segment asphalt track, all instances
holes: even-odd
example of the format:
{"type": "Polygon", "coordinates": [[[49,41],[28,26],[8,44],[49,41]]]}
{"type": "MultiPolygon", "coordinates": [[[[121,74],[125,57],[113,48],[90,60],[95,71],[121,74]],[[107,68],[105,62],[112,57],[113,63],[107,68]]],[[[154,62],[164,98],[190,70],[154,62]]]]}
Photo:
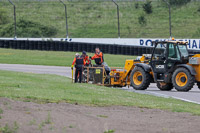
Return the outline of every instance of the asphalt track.
{"type": "MultiPolygon", "coordinates": [[[[179,99],[181,100],[195,103],[200,104],[200,91],[196,85],[195,84],[193,88],[191,91],[187,92],[178,92],[174,89],[171,91],[160,91],[156,86],[156,84],[151,84],[149,88],[145,91],[138,91],[134,90],[131,86],[130,88],[127,87],[119,88],[127,91],[139,93],[152,95],[161,97],[170,98],[170,97],[173,98],[179,99]]],[[[43,74],[54,74],[62,76],[70,77],[71,79],[71,71],[70,67],[66,67],[50,66],[33,65],[29,65],[11,64],[0,64],[0,70],[4,70],[20,72],[34,73],[43,74]]]]}

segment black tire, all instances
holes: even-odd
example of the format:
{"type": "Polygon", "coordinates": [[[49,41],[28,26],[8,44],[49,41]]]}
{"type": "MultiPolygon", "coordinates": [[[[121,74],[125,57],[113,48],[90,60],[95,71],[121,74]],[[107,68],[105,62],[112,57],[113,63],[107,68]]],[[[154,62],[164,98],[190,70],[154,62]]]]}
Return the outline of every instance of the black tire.
{"type": "Polygon", "coordinates": [[[177,68],[174,72],[172,76],[172,81],[173,85],[177,91],[187,92],[188,91],[192,89],[194,85],[195,81],[195,77],[192,75],[191,74],[186,68],[177,68]],[[186,76],[187,80],[185,82],[183,81],[179,81],[182,82],[184,86],[180,86],[177,80],[178,80],[177,77],[178,73],[179,74],[182,73],[186,75],[187,77],[186,76]]]}
{"type": "Polygon", "coordinates": [[[157,87],[162,91],[169,91],[173,89],[173,84],[171,83],[163,83],[157,82],[157,87]]]}
{"type": "Polygon", "coordinates": [[[197,85],[200,90],[200,82],[197,82],[197,85]]]}
{"type": "Polygon", "coordinates": [[[151,80],[150,74],[147,72],[145,72],[143,68],[139,67],[136,66],[131,73],[130,79],[131,83],[131,86],[136,90],[145,90],[149,87],[151,80]],[[133,77],[136,72],[137,72],[141,73],[141,77],[140,78],[142,77],[141,84],[135,84],[135,80],[134,82],[133,77]]]}

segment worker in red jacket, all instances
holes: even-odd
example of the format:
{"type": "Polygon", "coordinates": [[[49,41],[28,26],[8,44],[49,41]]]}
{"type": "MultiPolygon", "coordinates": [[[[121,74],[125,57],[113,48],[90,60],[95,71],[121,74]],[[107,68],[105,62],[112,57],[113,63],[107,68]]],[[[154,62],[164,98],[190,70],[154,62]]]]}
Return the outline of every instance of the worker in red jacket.
{"type": "Polygon", "coordinates": [[[103,53],[101,52],[99,48],[96,48],[95,50],[95,54],[92,58],[91,56],[91,60],[95,60],[95,63],[98,65],[102,65],[104,61],[103,53]]]}
{"type": "Polygon", "coordinates": [[[91,62],[89,59],[89,57],[85,51],[83,51],[82,54],[82,56],[85,62],[86,62],[86,66],[88,66],[91,62]]]}
{"type": "Polygon", "coordinates": [[[77,52],[76,55],[74,59],[71,67],[72,70],[75,64],[76,71],[75,72],[75,83],[77,83],[78,81],[78,77],[79,75],[79,83],[83,82],[82,81],[82,74],[84,65],[86,64],[83,57],[81,57],[77,52]]]}

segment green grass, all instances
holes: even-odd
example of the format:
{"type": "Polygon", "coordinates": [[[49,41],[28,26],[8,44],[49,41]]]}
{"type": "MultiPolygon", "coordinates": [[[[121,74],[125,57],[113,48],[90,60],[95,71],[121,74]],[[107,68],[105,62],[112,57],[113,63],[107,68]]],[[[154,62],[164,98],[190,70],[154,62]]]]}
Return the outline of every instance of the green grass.
{"type": "MultiPolygon", "coordinates": [[[[89,1],[82,0],[78,1],[69,1],[63,0],[67,5],[68,17],[69,33],[70,37],[75,38],[75,37],[80,38],[88,37],[93,38],[107,38],[118,37],[117,30],[117,18],[116,7],[112,1],[93,2],[89,1]]],[[[148,38],[169,38],[168,7],[159,0],[159,2],[152,2],[153,8],[153,13],[148,15],[143,10],[142,6],[145,2],[139,2],[139,7],[137,10],[135,7],[135,2],[125,2],[121,1],[117,2],[119,4],[120,14],[120,23],[121,37],[126,38],[132,38],[136,37],[139,38],[143,37],[148,38]],[[139,25],[138,19],[143,13],[147,21],[147,25],[139,25]]],[[[65,19],[64,6],[57,1],[38,1],[34,0],[30,1],[24,0],[17,1],[13,0],[16,6],[17,21],[18,23],[21,19],[26,20],[26,22],[32,21],[34,24],[38,24],[42,27],[49,27],[56,28],[57,33],[50,36],[44,32],[43,35],[39,32],[42,32],[42,29],[38,29],[38,33],[38,37],[65,37],[66,33],[65,28],[65,19]]],[[[199,31],[200,27],[199,23],[200,19],[200,2],[191,2],[186,5],[176,7],[172,6],[172,35],[177,38],[200,38],[200,33],[199,31]]],[[[13,22],[13,11],[12,7],[8,1],[2,0],[0,4],[2,15],[2,20],[0,20],[0,36],[7,37],[13,37],[13,34],[9,31],[10,35],[3,35],[4,30],[1,30],[10,25],[11,28],[14,28],[11,25],[13,22]]],[[[26,36],[32,37],[37,35],[37,31],[35,31],[35,27],[27,27],[23,28],[18,28],[18,37],[22,37],[26,36]],[[21,34],[24,32],[26,34],[21,34]]]]}
{"type": "Polygon", "coordinates": [[[3,111],[0,107],[0,114],[3,114],[3,111]]]}
{"type": "MultiPolygon", "coordinates": [[[[40,51],[22,50],[4,49],[0,49],[0,63],[15,64],[23,64],[40,65],[59,66],[71,66],[73,60],[76,52],[64,52],[46,51],[40,51]]],[[[114,67],[123,67],[126,59],[135,59],[135,56],[131,56],[117,55],[104,54],[104,58],[108,65],[114,67]]],[[[93,56],[95,54],[93,53],[88,53],[89,56],[93,56]]],[[[80,52],[79,52],[80,54],[82,53],[80,52]]],[[[94,61],[93,62],[94,64],[94,61]]]]}
{"type": "Polygon", "coordinates": [[[117,105],[124,106],[131,106],[144,108],[148,108],[163,109],[172,111],[177,112],[188,112],[193,114],[200,115],[200,105],[182,101],[170,98],[163,98],[149,95],[139,94],[118,89],[110,88],[88,84],[72,84],[71,79],[64,77],[53,75],[45,75],[25,73],[14,72],[4,71],[0,71],[1,75],[0,76],[0,97],[4,97],[16,99],[20,99],[26,101],[32,101],[41,103],[54,102],[58,103],[59,102],[65,102],[74,104],[78,104],[96,106],[110,106],[114,105],[119,106],[117,105]]]}
{"type": "Polygon", "coordinates": [[[116,131],[114,130],[108,130],[103,133],[114,133],[116,131]]]}
{"type": "Polygon", "coordinates": [[[19,128],[18,123],[15,121],[12,126],[10,126],[7,124],[3,127],[2,128],[0,124],[0,133],[17,133],[17,131],[19,128]]]}

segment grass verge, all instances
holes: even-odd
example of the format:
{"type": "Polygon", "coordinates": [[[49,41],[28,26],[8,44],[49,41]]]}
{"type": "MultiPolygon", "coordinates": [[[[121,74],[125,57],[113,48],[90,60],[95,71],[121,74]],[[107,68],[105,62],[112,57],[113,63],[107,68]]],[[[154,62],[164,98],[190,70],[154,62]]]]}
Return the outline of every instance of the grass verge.
{"type": "Polygon", "coordinates": [[[148,108],[163,109],[172,111],[177,112],[188,112],[196,115],[200,115],[200,105],[186,102],[170,98],[164,98],[147,95],[130,92],[125,91],[117,89],[99,86],[88,84],[72,84],[69,78],[53,75],[46,75],[25,73],[4,71],[0,71],[1,75],[0,76],[0,97],[14,98],[21,99],[27,102],[31,101],[36,102],[42,103],[53,102],[65,102],[75,104],[87,105],[96,106],[131,106],[144,108],[148,108]]]}
{"type": "MultiPolygon", "coordinates": [[[[76,52],[63,52],[49,51],[45,51],[27,50],[21,50],[5,49],[1,49],[0,47],[0,63],[15,64],[20,64],[39,65],[60,66],[71,66],[73,60],[76,52]]],[[[116,55],[106,54],[104,54],[104,58],[108,65],[114,67],[123,67],[126,59],[135,59],[135,56],[116,55]]],[[[88,53],[89,56],[93,56],[95,54],[93,53],[88,53]]],[[[80,54],[82,53],[80,52],[79,52],[80,54]]]]}

